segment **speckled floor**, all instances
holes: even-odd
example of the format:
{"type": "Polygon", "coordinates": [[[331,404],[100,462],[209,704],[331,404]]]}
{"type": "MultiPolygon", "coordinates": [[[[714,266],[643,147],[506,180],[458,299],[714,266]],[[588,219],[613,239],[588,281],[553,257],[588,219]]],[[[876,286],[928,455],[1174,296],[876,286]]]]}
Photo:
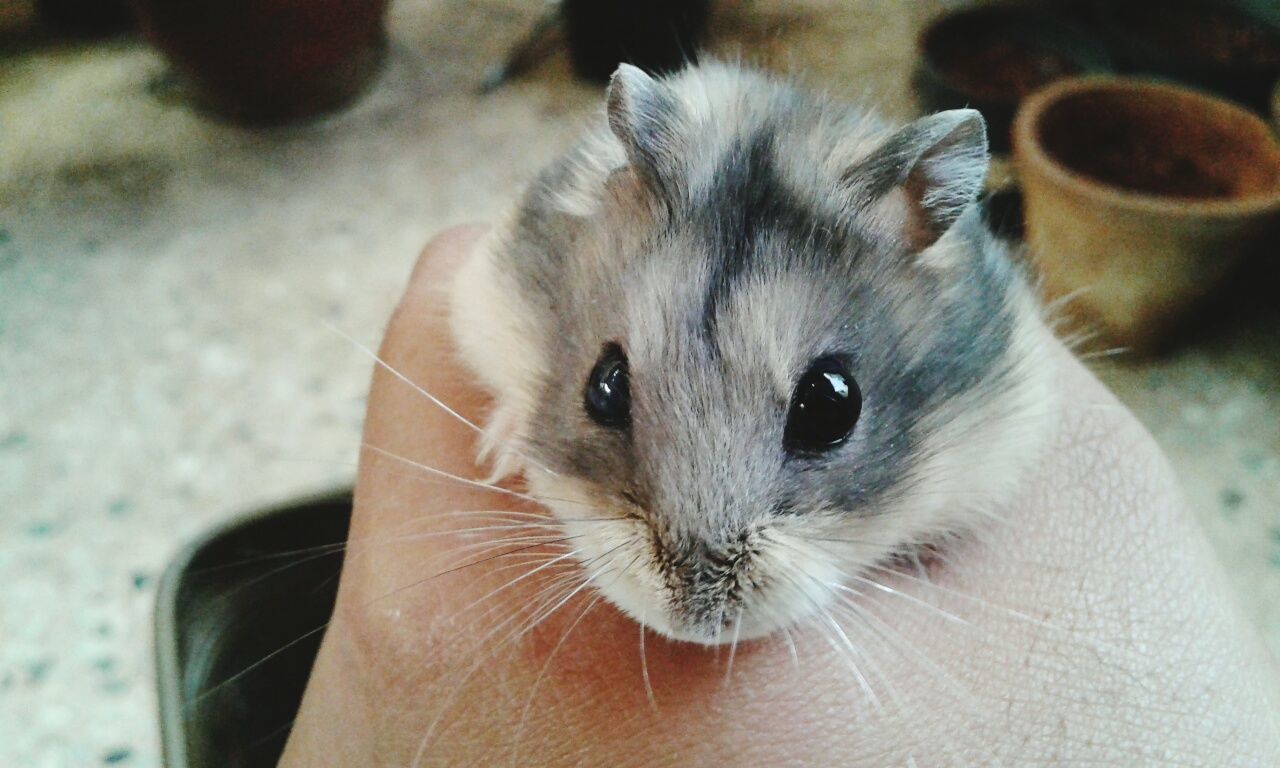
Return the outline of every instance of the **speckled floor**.
{"type": "MultiPolygon", "coordinates": [[[[435,0],[393,7],[389,68],[372,92],[348,113],[307,127],[251,133],[207,121],[153,87],[165,67],[139,42],[40,47],[0,59],[0,585],[0,766],[159,765],[150,635],[156,577],[183,543],[239,511],[351,480],[370,363],[326,323],[373,344],[422,242],[448,224],[493,217],[520,181],[558,150],[598,98],[597,90],[571,82],[559,57],[490,97],[473,93],[485,67],[523,30],[537,7],[534,2],[435,0]]],[[[1280,314],[1259,293],[1157,364],[1108,363],[1103,375],[1164,444],[1249,610],[1280,653],[1280,314]]],[[[796,70],[836,91],[868,96],[899,117],[914,111],[909,86],[914,32],[937,3],[831,2],[729,4],[718,21],[721,45],[796,70]]]]}

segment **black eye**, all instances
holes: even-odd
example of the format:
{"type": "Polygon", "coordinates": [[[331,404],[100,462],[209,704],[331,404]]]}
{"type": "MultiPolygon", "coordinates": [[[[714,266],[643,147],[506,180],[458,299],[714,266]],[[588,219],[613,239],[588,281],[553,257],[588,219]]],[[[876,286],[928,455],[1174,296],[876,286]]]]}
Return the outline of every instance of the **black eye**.
{"type": "Polygon", "coordinates": [[[592,419],[603,426],[614,428],[626,428],[630,422],[630,393],[627,360],[618,344],[607,344],[590,374],[584,396],[585,409],[592,419]]]}
{"type": "Polygon", "coordinates": [[[788,450],[811,453],[824,451],[836,447],[845,441],[855,425],[861,412],[862,398],[856,383],[842,361],[834,357],[818,358],[801,378],[792,396],[785,433],[785,442],[788,450]]]}

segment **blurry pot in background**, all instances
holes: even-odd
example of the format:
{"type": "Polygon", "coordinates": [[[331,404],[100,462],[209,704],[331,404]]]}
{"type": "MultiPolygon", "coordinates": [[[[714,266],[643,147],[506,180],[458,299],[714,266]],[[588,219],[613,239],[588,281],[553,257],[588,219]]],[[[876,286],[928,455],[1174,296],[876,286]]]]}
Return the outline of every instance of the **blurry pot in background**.
{"type": "Polygon", "coordinates": [[[1092,15],[1126,70],[1162,76],[1200,86],[1237,101],[1265,115],[1271,90],[1280,75],[1280,3],[1272,0],[1092,0],[1092,15]]]}
{"type": "Polygon", "coordinates": [[[1246,255],[1276,246],[1280,216],[1280,144],[1264,122],[1241,107],[1184,88],[1132,79],[1086,78],[1056,83],[1028,99],[1014,122],[1014,153],[1025,196],[1028,245],[1050,297],[1073,295],[1065,308],[1092,329],[1107,332],[1111,341],[1138,351],[1151,351],[1181,315],[1207,293],[1246,255]]]}
{"type": "Polygon", "coordinates": [[[320,114],[346,105],[366,87],[378,70],[385,50],[384,19],[387,0],[132,0],[145,35],[168,57],[175,69],[192,82],[205,106],[224,116],[249,123],[273,123],[320,114]]]}
{"type": "Polygon", "coordinates": [[[36,0],[35,4],[37,11],[42,19],[59,29],[78,34],[104,34],[124,30],[131,24],[132,18],[125,0],[36,0]]]}
{"type": "Polygon", "coordinates": [[[1057,17],[1025,8],[993,6],[958,11],[941,17],[923,31],[919,43],[921,61],[915,78],[925,112],[970,106],[981,110],[988,123],[988,132],[994,151],[1003,152],[1009,149],[1011,122],[1020,102],[1033,91],[1050,82],[1067,76],[1110,71],[1110,60],[1105,47],[1086,32],[1057,17]]]}
{"type": "Polygon", "coordinates": [[[1271,117],[1273,126],[1279,135],[1280,133],[1280,80],[1278,80],[1272,93],[1271,98],[1271,117]]]}
{"type": "Polygon", "coordinates": [[[605,82],[621,62],[627,62],[653,74],[678,70],[686,63],[695,61],[705,39],[711,7],[711,0],[563,0],[562,11],[571,60],[577,73],[588,80],[605,82]]]}

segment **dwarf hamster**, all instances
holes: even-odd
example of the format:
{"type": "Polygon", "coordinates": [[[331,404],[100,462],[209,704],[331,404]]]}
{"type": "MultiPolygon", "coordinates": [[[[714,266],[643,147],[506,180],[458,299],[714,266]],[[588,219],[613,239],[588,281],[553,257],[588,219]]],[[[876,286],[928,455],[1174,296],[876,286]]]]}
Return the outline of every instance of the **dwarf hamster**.
{"type": "Polygon", "coordinates": [[[494,398],[481,449],[499,477],[518,472],[570,535],[595,586],[618,608],[671,638],[710,644],[760,636],[816,613],[851,576],[980,525],[1001,507],[1045,440],[1050,389],[1040,358],[1048,335],[1029,287],[981,219],[978,199],[989,162],[985,126],[976,110],[944,111],[896,128],[871,113],[737,65],[708,63],[659,80],[625,64],[612,77],[599,124],[539,177],[461,270],[452,288],[451,324],[461,356],[494,398]]]}

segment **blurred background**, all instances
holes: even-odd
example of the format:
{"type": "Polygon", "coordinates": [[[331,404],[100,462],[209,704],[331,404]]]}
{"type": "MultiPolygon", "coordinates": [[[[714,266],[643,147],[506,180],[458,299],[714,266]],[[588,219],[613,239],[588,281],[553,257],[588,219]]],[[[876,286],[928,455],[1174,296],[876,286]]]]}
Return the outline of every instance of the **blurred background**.
{"type": "MultiPolygon", "coordinates": [[[[928,110],[972,104],[986,112],[997,151],[987,216],[1004,237],[1030,240],[1032,265],[1093,367],[1166,449],[1248,612],[1280,654],[1280,311],[1278,282],[1280,3],[1268,0],[1001,3],[802,0],[645,3],[511,0],[0,0],[0,766],[161,766],[160,709],[181,701],[190,645],[180,612],[193,599],[165,569],[190,544],[247,512],[351,484],[371,361],[339,331],[373,347],[424,242],[447,225],[493,219],[599,108],[603,80],[621,59],[661,72],[698,50],[796,74],[810,84],[904,120],[928,110]]],[[[178,714],[168,727],[169,765],[185,764],[174,745],[189,737],[178,714]]],[[[270,751],[287,718],[256,739],[270,751]]]]}

